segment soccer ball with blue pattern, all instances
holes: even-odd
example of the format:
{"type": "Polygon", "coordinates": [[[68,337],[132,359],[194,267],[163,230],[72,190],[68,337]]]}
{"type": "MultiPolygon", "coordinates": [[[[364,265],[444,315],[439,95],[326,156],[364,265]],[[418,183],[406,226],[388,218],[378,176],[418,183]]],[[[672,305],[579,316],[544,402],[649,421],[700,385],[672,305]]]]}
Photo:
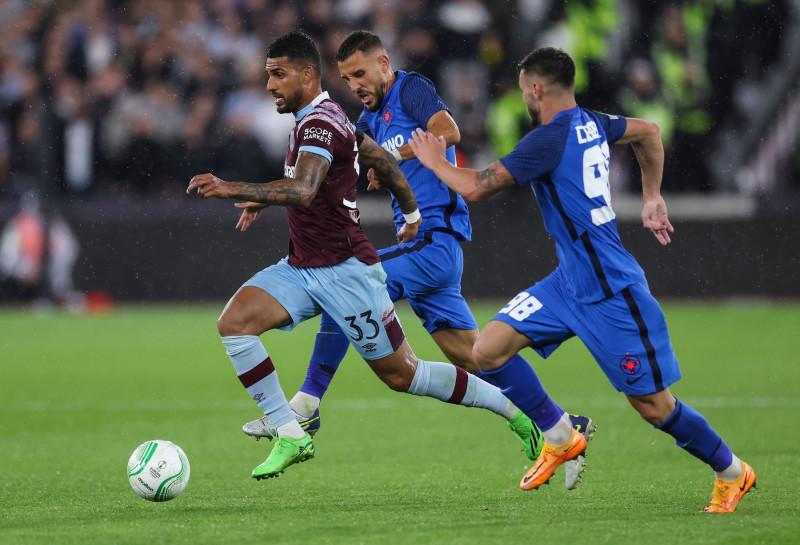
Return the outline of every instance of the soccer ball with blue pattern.
{"type": "Polygon", "coordinates": [[[190,476],[190,467],[188,459],[182,449],[170,441],[162,440],[152,440],[144,443],[135,450],[128,461],[128,476],[130,485],[137,494],[148,501],[163,502],[176,498],[185,488],[190,476]]]}

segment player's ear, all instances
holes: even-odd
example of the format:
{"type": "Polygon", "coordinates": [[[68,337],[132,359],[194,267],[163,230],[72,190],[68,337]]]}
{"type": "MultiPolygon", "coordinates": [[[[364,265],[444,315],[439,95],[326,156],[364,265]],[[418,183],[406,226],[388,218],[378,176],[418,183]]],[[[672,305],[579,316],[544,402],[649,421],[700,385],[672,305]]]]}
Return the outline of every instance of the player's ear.
{"type": "Polygon", "coordinates": [[[304,84],[306,84],[313,80],[315,76],[315,69],[310,65],[308,65],[303,68],[302,73],[302,80],[304,84]]]}
{"type": "Polygon", "coordinates": [[[541,82],[534,80],[531,84],[533,88],[535,98],[540,101],[545,93],[545,89],[541,82]]]}
{"type": "Polygon", "coordinates": [[[390,61],[387,54],[384,53],[379,55],[377,60],[383,72],[389,72],[391,69],[390,65],[390,61]]]}

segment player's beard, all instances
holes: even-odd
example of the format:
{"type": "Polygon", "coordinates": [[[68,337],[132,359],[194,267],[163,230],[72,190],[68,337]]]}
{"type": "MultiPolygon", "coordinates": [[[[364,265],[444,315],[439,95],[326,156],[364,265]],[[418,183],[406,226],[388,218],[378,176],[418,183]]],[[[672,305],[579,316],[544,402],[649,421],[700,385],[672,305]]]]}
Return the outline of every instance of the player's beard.
{"type": "Polygon", "coordinates": [[[302,99],[302,90],[298,90],[288,94],[279,94],[278,96],[284,100],[283,106],[277,106],[278,113],[295,113],[302,99]]]}
{"type": "Polygon", "coordinates": [[[541,123],[541,119],[539,111],[535,110],[530,107],[527,107],[527,111],[532,123],[533,127],[538,127],[541,123]]]}
{"type": "Polygon", "coordinates": [[[378,111],[381,107],[385,96],[387,91],[388,83],[382,83],[370,93],[374,96],[374,103],[371,107],[367,105],[367,110],[371,112],[378,111]]]}

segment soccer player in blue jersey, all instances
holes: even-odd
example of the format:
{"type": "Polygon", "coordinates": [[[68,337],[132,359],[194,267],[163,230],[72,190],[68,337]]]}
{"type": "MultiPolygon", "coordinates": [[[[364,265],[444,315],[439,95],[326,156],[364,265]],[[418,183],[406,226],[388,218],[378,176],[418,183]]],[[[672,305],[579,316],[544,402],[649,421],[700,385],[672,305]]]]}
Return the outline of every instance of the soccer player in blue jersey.
{"type": "MultiPolygon", "coordinates": [[[[420,126],[446,141],[446,159],[455,165],[455,144],[460,140],[459,129],[431,81],[418,73],[393,70],[387,53],[379,37],[371,32],[359,30],[348,35],[340,45],[336,57],[341,76],[364,104],[364,109],[356,123],[357,128],[380,144],[396,158],[414,193],[424,220],[415,238],[377,252],[387,276],[386,282],[392,302],[405,298],[448,360],[471,373],[479,371],[472,357],[472,348],[478,333],[477,325],[461,292],[463,257],[460,243],[471,239],[471,228],[466,202],[414,158],[407,142],[414,130],[420,126]]],[[[305,381],[290,403],[304,429],[314,434],[320,427],[320,402],[348,349],[349,338],[327,312],[323,314],[305,381]]],[[[275,430],[266,416],[243,425],[243,431],[249,435],[271,438],[275,430]]],[[[399,231],[406,222],[399,204],[393,197],[392,202],[395,225],[399,231]]],[[[504,414],[513,430],[521,414],[511,403],[504,414]]],[[[373,170],[369,174],[372,187],[379,187],[382,183],[373,170]]],[[[590,431],[594,427],[587,417],[582,417],[590,431]]],[[[531,445],[526,445],[526,453],[532,457],[531,445]]]]}
{"type": "MultiPolygon", "coordinates": [[[[498,388],[449,364],[418,359],[406,340],[386,288],[385,277],[378,255],[357,221],[356,188],[359,161],[377,170],[399,204],[404,222],[399,234],[400,241],[415,238],[422,218],[412,191],[392,155],[352,125],[339,105],[320,89],[320,55],[312,39],[296,30],[272,42],[267,55],[268,90],[274,97],[279,113],[292,113],[297,121],[287,144],[284,178],[266,183],[226,182],[209,173],[194,176],[186,190],[204,197],[229,198],[247,201],[236,205],[243,211],[236,227],[246,231],[267,205],[286,206],[290,233],[288,257],[254,275],[237,291],[225,307],[216,326],[239,379],[251,397],[276,426],[278,438],[268,458],[252,471],[256,479],[275,477],[291,465],[314,457],[315,450],[310,436],[297,421],[283,393],[272,361],[258,336],[271,329],[290,330],[303,321],[326,311],[348,335],[350,341],[376,374],[393,390],[431,397],[450,403],[485,408],[504,416],[510,404],[498,388]]],[[[512,431],[538,455],[540,434],[527,417],[516,408],[518,426],[512,431]]]]}
{"type": "Polygon", "coordinates": [[[515,296],[491,321],[477,339],[473,353],[485,379],[497,386],[541,428],[546,442],[536,463],[523,477],[519,486],[528,491],[546,483],[558,466],[585,451],[587,441],[571,427],[564,411],[548,396],[532,367],[517,353],[528,345],[545,358],[564,341],[577,335],[588,348],[614,387],[622,392],[645,420],[675,438],[677,445],[711,466],[716,475],[711,500],[703,512],[733,512],[742,496],[755,485],[756,477],[752,467],[738,459],[700,413],[674,397],[668,387],[681,377],[662,311],[651,295],[642,269],[621,244],[611,203],[609,185],[609,144],[631,144],[641,168],[644,204],[642,214],[643,224],[663,246],[671,242],[672,229],[660,191],[664,157],[658,126],[642,120],[601,114],[577,107],[574,94],[574,63],[566,53],[550,47],[534,50],[519,64],[519,85],[535,129],[525,136],[511,153],[481,171],[456,168],[442,157],[442,142],[418,130],[410,144],[419,160],[468,201],[480,201],[513,184],[531,186],[539,203],[547,231],[555,241],[559,265],[549,276],[515,296]]]}

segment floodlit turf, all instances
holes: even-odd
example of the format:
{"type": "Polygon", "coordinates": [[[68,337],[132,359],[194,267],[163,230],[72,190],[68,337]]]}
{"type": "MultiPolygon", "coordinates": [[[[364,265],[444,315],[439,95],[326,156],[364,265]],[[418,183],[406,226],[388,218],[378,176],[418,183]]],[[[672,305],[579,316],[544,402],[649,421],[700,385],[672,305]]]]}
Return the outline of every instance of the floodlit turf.
{"type": "MultiPolygon", "coordinates": [[[[672,392],[704,413],[737,453],[757,471],[759,487],[743,499],[734,515],[704,515],[697,512],[707,503],[712,485],[711,471],[642,421],[610,386],[578,341],[569,341],[546,362],[525,350],[554,398],[566,409],[591,415],[600,427],[589,447],[584,483],[572,493],[563,489],[563,469],[540,491],[522,492],[517,485],[528,464],[503,421],[495,415],[388,391],[351,350],[322,407],[322,428],[315,441],[317,458],[289,468],[280,478],[256,482],[249,472],[265,458],[272,443],[246,438],[239,427],[260,414],[237,381],[216,334],[215,321],[222,306],[124,307],[102,317],[0,308],[0,542],[4,544],[308,543],[619,544],[797,544],[800,530],[798,456],[800,304],[669,303],[665,309],[684,376],[672,392]],[[126,482],[126,460],[137,445],[154,438],[170,439],[185,449],[191,463],[191,479],[183,495],[170,502],[155,505],[137,497],[126,482]]],[[[272,332],[262,336],[290,397],[302,381],[317,325],[311,321],[291,333],[272,332]]],[[[432,360],[442,357],[404,304],[400,316],[418,355],[432,360]]],[[[475,305],[478,322],[484,325],[499,304],[475,305]]]]}

